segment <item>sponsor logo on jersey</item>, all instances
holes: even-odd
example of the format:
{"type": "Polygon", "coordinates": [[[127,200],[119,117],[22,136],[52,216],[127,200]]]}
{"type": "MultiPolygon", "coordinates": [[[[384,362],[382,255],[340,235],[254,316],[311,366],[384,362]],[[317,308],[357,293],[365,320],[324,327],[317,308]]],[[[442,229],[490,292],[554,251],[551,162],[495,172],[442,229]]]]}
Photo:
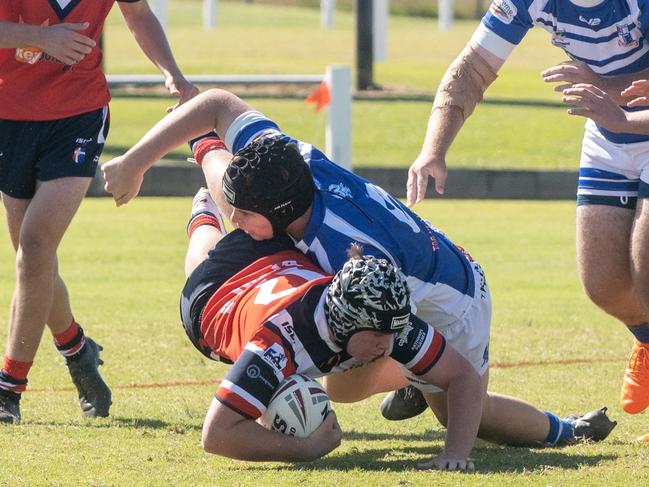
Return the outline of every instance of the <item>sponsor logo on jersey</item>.
{"type": "Polygon", "coordinates": [[[517,9],[515,5],[509,0],[494,0],[490,7],[490,12],[502,22],[506,24],[510,24],[513,20],[517,13],[517,9]]]}
{"type": "Polygon", "coordinates": [[[412,349],[415,350],[420,350],[422,347],[425,341],[426,335],[426,331],[422,330],[419,330],[417,336],[414,341],[413,344],[412,349]]]}
{"type": "MultiPolygon", "coordinates": [[[[40,60],[43,55],[43,51],[35,47],[27,46],[23,47],[16,48],[15,59],[19,62],[27,64],[36,64],[40,60]]],[[[47,19],[40,25],[44,27],[49,25],[49,19],[47,19]]],[[[19,24],[25,24],[21,16],[19,16],[19,24]]]]}
{"type": "Polygon", "coordinates": [[[410,318],[410,313],[407,314],[402,316],[394,317],[392,318],[390,326],[390,329],[395,330],[400,330],[405,327],[408,326],[410,318]]]}
{"type": "Polygon", "coordinates": [[[396,337],[398,346],[401,347],[405,346],[408,342],[409,335],[413,328],[412,326],[409,322],[403,329],[396,337]]]}
{"type": "Polygon", "coordinates": [[[338,183],[340,184],[333,184],[329,186],[328,190],[333,193],[343,198],[350,198],[352,197],[352,193],[349,187],[348,187],[342,183],[338,183]]]}
{"type": "Polygon", "coordinates": [[[78,147],[74,150],[72,159],[75,163],[80,165],[85,163],[86,159],[86,152],[85,147],[78,147]]]}
{"type": "Polygon", "coordinates": [[[258,365],[252,364],[246,368],[246,374],[250,379],[255,380],[259,380],[266,386],[271,390],[273,390],[276,388],[265,378],[264,378],[258,365]]]}
{"type": "Polygon", "coordinates": [[[616,28],[618,36],[618,42],[620,46],[627,47],[637,47],[639,44],[639,40],[635,39],[631,30],[632,25],[628,24],[622,25],[617,24],[616,28]]]}
{"type": "Polygon", "coordinates": [[[293,345],[296,341],[296,337],[293,325],[291,321],[285,320],[287,321],[282,321],[279,326],[283,329],[287,337],[293,345]]]}
{"type": "Polygon", "coordinates": [[[275,343],[262,353],[262,359],[267,363],[280,372],[284,369],[287,364],[288,360],[284,353],[283,348],[279,344],[275,343]]]}
{"type": "Polygon", "coordinates": [[[580,15],[579,17],[579,21],[583,22],[592,27],[593,27],[597,26],[601,24],[601,19],[599,18],[594,18],[588,19],[580,15]]]}

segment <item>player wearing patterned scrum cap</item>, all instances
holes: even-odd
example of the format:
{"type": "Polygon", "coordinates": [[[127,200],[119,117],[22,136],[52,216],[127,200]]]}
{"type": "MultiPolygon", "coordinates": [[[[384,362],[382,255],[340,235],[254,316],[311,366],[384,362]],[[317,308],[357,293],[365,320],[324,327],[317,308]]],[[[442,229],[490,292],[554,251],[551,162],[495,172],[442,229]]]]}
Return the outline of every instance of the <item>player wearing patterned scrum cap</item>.
{"type": "Polygon", "coordinates": [[[649,132],[628,127],[625,119],[640,119],[648,117],[633,110],[647,110],[647,101],[626,106],[625,95],[634,96],[635,90],[620,93],[635,80],[649,77],[649,1],[642,0],[494,0],[468,44],[448,69],[437,90],[422,150],[410,168],[407,186],[409,206],[424,198],[429,176],[434,178],[437,191],[443,193],[447,173],[445,157],[455,138],[506,60],[530,29],[537,26],[549,32],[552,44],[564,50],[570,59],[541,73],[546,82],[558,82],[557,91],[564,91],[568,104],[582,105],[582,98],[595,100],[602,96],[597,89],[609,94],[627,113],[618,113],[621,124],[608,125],[596,114],[586,121],[580,164],[577,198],[577,262],[581,281],[589,298],[607,313],[625,324],[634,337],[634,343],[626,369],[620,399],[622,409],[634,415],[649,407],[649,260],[649,204],[649,132]],[[596,88],[584,88],[583,83],[596,88]]]}
{"type": "Polygon", "coordinates": [[[203,447],[209,452],[239,459],[263,461],[310,461],[325,455],[340,444],[341,432],[334,413],[328,415],[323,424],[307,438],[297,438],[263,428],[256,421],[264,412],[283,378],[299,373],[315,378],[365,365],[387,355],[398,362],[406,373],[425,383],[432,383],[448,391],[449,421],[445,451],[422,467],[437,465],[452,469],[473,469],[469,456],[475,440],[481,413],[481,382],[474,368],[429,325],[411,314],[409,290],[398,270],[384,259],[362,255],[359,247],[352,247],[349,259],[332,279],[295,248],[284,233],[266,240],[255,240],[240,229],[226,235],[217,210],[206,189],[196,195],[189,227],[190,239],[185,268],[188,278],[181,297],[181,314],[186,333],[199,351],[209,358],[232,364],[208,411],[203,430],[203,447]]]}
{"type": "MultiPolygon", "coordinates": [[[[455,349],[469,361],[479,375],[486,392],[489,362],[488,351],[491,305],[488,287],[480,266],[445,236],[380,188],[332,163],[315,147],[287,136],[281,132],[276,124],[227,91],[210,90],[162,120],[126,154],[106,163],[103,167],[107,190],[113,194],[118,205],[126,203],[138,193],[144,172],[157,160],[182,141],[213,128],[225,137],[225,142],[215,137],[200,138],[191,145],[197,160],[201,165],[211,192],[234,224],[255,239],[264,240],[284,232],[291,237],[295,246],[331,275],[341,269],[347,259],[346,250],[352,242],[362,243],[366,254],[387,260],[405,276],[417,316],[435,327],[455,349]]],[[[487,392],[478,437],[499,443],[560,445],[574,441],[575,436],[604,439],[613,427],[602,409],[585,415],[588,432],[571,423],[519,399],[487,392]]],[[[331,399],[340,402],[357,401],[378,392],[391,391],[412,383],[406,390],[425,390],[428,403],[439,420],[447,425],[448,399],[445,392],[406,376],[393,360],[384,357],[366,367],[326,378],[326,387],[331,399]]],[[[393,399],[383,411],[385,416],[391,418],[393,399]]],[[[422,407],[415,412],[422,412],[427,406],[422,397],[422,407]]]]}

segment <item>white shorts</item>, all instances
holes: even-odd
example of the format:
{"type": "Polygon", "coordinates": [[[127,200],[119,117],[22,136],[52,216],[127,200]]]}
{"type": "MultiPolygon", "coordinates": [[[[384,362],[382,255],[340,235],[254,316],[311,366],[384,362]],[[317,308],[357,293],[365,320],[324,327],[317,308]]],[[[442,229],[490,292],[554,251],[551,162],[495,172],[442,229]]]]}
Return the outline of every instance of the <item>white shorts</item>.
{"type": "Polygon", "coordinates": [[[601,204],[633,208],[638,197],[647,197],[649,185],[649,141],[624,144],[613,143],[605,138],[591,120],[586,121],[580,161],[579,181],[577,195],[579,204],[601,204]]]}
{"type": "MultiPolygon", "coordinates": [[[[426,312],[425,307],[420,304],[416,313],[418,317],[429,323],[444,336],[448,344],[452,345],[461,355],[465,357],[481,377],[489,369],[489,347],[492,307],[490,294],[482,268],[475,260],[470,264],[473,270],[475,285],[474,297],[471,304],[461,318],[452,323],[441,326],[435,326],[440,322],[440,318],[446,319],[448,315],[440,316],[433,311],[426,312]]],[[[412,385],[427,393],[444,392],[439,388],[425,382],[403,367],[404,373],[412,385]]]]}

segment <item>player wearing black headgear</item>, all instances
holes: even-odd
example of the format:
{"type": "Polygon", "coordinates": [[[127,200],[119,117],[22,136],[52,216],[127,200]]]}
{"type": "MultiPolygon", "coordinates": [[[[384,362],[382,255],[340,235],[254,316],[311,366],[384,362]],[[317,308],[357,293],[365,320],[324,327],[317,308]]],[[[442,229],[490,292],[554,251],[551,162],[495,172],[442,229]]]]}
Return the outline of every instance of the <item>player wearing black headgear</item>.
{"type": "Polygon", "coordinates": [[[310,170],[295,144],[283,137],[267,137],[253,142],[235,154],[223,177],[223,191],[228,202],[236,208],[259,213],[269,220],[275,234],[285,231],[288,225],[301,216],[308,210],[312,203],[315,187],[310,170]]]}

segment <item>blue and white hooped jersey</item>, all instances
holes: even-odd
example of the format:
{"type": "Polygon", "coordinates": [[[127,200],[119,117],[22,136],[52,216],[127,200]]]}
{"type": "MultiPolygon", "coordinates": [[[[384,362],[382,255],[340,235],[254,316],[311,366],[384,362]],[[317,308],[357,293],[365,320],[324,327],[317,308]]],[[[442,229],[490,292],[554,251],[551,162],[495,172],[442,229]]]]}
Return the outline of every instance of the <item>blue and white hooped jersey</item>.
{"type": "Polygon", "coordinates": [[[366,254],[388,259],[406,276],[414,305],[418,306],[423,301],[422,307],[435,310],[445,316],[444,323],[432,323],[434,327],[449,324],[462,317],[472,302],[475,292],[475,281],[468,257],[442,233],[433,227],[381,188],[333,163],[319,150],[311,145],[286,136],[275,123],[258,112],[250,111],[239,116],[228,129],[225,139],[226,146],[235,153],[260,136],[282,136],[294,141],[311,170],[317,189],[310,218],[304,238],[295,245],[326,272],[334,273],[342,267],[347,258],[347,249],[354,241],[362,244],[366,254]]]}
{"type": "MultiPolygon", "coordinates": [[[[550,32],[552,44],[564,50],[571,59],[584,62],[598,75],[633,74],[649,67],[649,47],[647,43],[647,33],[649,29],[649,0],[605,0],[593,7],[581,7],[568,0],[494,0],[471,40],[505,60],[531,27],[538,26],[550,32]]],[[[607,139],[616,143],[627,143],[649,140],[647,136],[635,134],[614,134],[602,128],[597,127],[607,139]]]]}

